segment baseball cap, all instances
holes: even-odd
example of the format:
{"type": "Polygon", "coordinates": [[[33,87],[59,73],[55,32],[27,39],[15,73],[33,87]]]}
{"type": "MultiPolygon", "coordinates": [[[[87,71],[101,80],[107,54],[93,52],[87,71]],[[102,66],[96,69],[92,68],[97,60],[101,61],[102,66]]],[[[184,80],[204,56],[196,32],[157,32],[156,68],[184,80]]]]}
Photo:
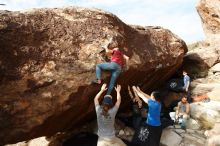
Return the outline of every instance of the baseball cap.
{"type": "Polygon", "coordinates": [[[103,100],[102,103],[102,104],[113,105],[111,95],[105,95],[103,100]]]}

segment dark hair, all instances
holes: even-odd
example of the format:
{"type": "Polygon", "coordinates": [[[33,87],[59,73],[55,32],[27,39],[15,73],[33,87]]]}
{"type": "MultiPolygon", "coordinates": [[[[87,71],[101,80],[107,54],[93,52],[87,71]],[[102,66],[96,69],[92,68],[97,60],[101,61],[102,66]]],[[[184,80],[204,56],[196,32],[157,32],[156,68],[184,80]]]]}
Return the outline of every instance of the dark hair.
{"type": "Polygon", "coordinates": [[[156,91],[154,91],[150,94],[153,96],[154,96],[155,100],[160,102],[161,101],[161,97],[160,92],[156,91]]]}
{"type": "Polygon", "coordinates": [[[118,47],[118,43],[114,41],[110,43],[109,43],[107,47],[110,49],[112,49],[118,47]]]}
{"type": "Polygon", "coordinates": [[[103,114],[105,118],[109,117],[109,113],[108,112],[111,107],[109,104],[102,104],[102,116],[103,114]]]}

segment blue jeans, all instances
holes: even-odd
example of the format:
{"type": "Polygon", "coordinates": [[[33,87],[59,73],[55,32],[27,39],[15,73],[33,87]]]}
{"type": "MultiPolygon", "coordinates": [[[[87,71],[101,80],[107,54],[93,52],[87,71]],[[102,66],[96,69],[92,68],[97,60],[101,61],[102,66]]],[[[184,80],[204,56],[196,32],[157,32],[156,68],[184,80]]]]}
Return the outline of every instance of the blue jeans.
{"type": "Polygon", "coordinates": [[[111,77],[109,85],[107,92],[107,95],[110,95],[114,87],[114,85],[116,81],[117,78],[121,72],[121,66],[114,62],[110,62],[108,63],[97,64],[96,67],[96,78],[100,80],[101,78],[101,71],[104,70],[111,71],[111,77]]]}

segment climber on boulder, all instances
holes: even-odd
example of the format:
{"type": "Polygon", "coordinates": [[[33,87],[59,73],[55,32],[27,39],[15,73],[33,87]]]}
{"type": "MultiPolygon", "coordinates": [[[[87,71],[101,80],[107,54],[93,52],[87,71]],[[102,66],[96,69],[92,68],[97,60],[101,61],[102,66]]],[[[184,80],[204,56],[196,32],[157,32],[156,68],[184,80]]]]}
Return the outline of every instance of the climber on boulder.
{"type": "Polygon", "coordinates": [[[125,55],[122,54],[119,50],[119,48],[115,47],[115,45],[111,43],[111,44],[108,45],[108,47],[102,47],[105,49],[106,53],[107,56],[111,58],[111,61],[109,62],[98,64],[96,66],[96,80],[93,80],[92,83],[102,84],[101,83],[101,74],[102,70],[112,71],[111,72],[111,77],[108,88],[107,95],[110,95],[114,86],[115,83],[122,70],[122,69],[127,63],[129,59],[129,57],[125,55]]]}
{"type": "Polygon", "coordinates": [[[100,91],[99,92],[94,99],[95,108],[97,117],[98,129],[98,134],[99,138],[98,139],[97,146],[105,146],[109,145],[114,146],[126,146],[123,141],[115,136],[115,130],[114,126],[115,122],[115,117],[120,105],[121,101],[121,94],[120,96],[121,86],[119,85],[118,84],[116,88],[115,86],[115,90],[117,93],[117,100],[114,106],[113,105],[112,100],[112,96],[110,95],[105,95],[101,105],[99,104],[99,100],[102,94],[107,90],[106,86],[108,85],[104,84],[103,84],[100,91]]]}

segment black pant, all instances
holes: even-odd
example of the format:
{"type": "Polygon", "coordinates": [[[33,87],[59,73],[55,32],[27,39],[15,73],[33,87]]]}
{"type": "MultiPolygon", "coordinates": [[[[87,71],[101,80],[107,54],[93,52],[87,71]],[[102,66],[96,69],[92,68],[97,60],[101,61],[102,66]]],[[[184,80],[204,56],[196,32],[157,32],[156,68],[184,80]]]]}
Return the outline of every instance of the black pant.
{"type": "Polygon", "coordinates": [[[162,130],[161,126],[152,126],[148,125],[149,131],[150,131],[149,138],[149,146],[159,146],[160,144],[160,140],[162,132],[162,130]]]}
{"type": "Polygon", "coordinates": [[[160,144],[160,140],[162,132],[162,130],[161,126],[142,125],[142,126],[138,127],[140,128],[135,131],[135,134],[132,140],[132,145],[135,146],[159,146],[160,144]]]}
{"type": "Polygon", "coordinates": [[[186,91],[185,87],[180,87],[179,90],[180,92],[184,92],[186,95],[187,100],[190,104],[192,102],[191,93],[188,89],[188,91],[186,91]]]}
{"type": "Polygon", "coordinates": [[[186,94],[187,98],[187,100],[190,104],[192,101],[191,94],[189,90],[186,92],[187,96],[186,94]]]}
{"type": "Polygon", "coordinates": [[[146,124],[145,125],[146,119],[147,118],[142,118],[141,113],[141,109],[139,109],[137,105],[133,105],[132,107],[133,115],[133,127],[135,128],[135,132],[134,136],[132,140],[132,146],[159,146],[160,143],[160,139],[162,131],[162,126],[153,126],[146,124]]]}
{"type": "Polygon", "coordinates": [[[134,129],[138,129],[140,126],[143,120],[142,116],[141,115],[141,110],[138,106],[137,104],[133,104],[132,107],[132,122],[134,129]]]}

